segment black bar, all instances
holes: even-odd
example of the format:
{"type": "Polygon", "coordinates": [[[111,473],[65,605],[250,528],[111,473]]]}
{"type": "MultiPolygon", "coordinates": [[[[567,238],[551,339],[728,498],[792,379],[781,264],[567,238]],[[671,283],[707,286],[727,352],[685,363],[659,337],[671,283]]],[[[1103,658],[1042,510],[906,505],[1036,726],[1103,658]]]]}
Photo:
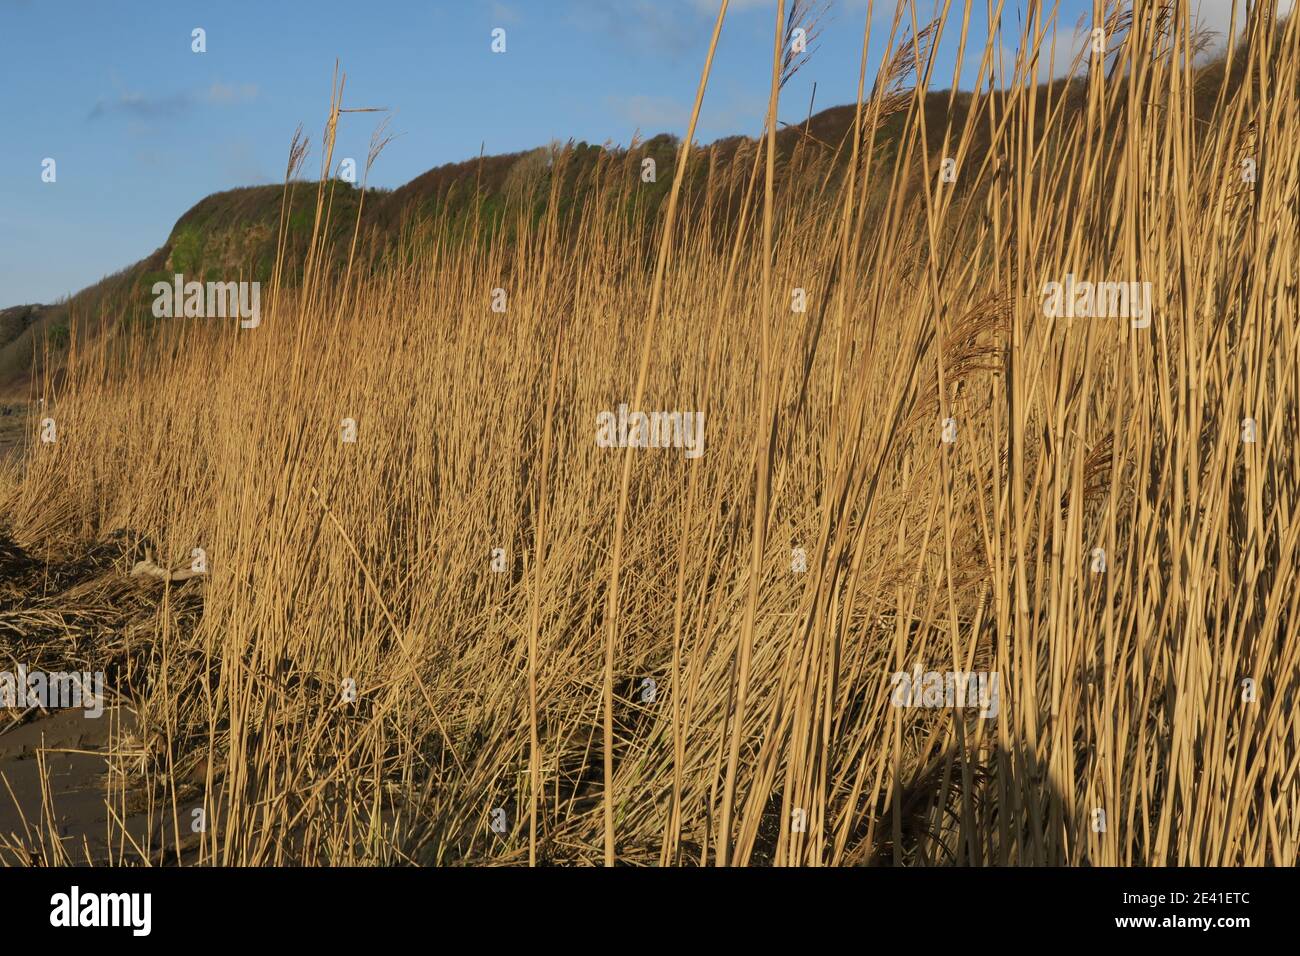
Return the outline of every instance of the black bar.
{"type": "MultiPolygon", "coordinates": [[[[467,935],[497,942],[510,938],[538,942],[537,933],[576,944],[593,945],[607,932],[609,940],[654,939],[704,923],[706,933],[725,931],[732,942],[751,936],[761,944],[772,932],[832,941],[847,934],[861,945],[902,935],[976,944],[993,933],[1073,942],[1101,937],[1158,940],[1196,935],[1230,945],[1261,929],[1272,938],[1296,926],[1294,869],[975,869],[957,868],[767,869],[474,869],[228,869],[176,868],[4,870],[0,876],[0,894],[9,927],[25,940],[33,933],[121,941],[284,941],[302,945],[376,944],[387,931],[426,936],[435,948],[467,935]],[[149,893],[149,934],[142,938],[130,927],[51,926],[56,894],[64,894],[70,912],[74,885],[84,912],[99,914],[99,899],[85,903],[90,894],[149,893]]],[[[142,910],[123,911],[122,923],[143,923],[142,910]]]]}

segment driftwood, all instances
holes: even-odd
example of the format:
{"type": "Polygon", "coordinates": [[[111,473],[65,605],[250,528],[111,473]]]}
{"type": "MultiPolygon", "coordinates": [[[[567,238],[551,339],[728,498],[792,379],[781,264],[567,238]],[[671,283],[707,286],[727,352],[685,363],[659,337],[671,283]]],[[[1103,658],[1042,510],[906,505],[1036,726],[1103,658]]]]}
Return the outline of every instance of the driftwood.
{"type": "Polygon", "coordinates": [[[204,576],[205,571],[197,571],[190,568],[169,570],[155,563],[152,559],[152,552],[146,547],[145,559],[136,562],[129,575],[134,578],[144,578],[167,582],[181,582],[196,577],[204,576]]]}
{"type": "Polygon", "coordinates": [[[163,581],[179,582],[195,577],[202,577],[204,572],[189,569],[169,571],[150,561],[140,561],[135,564],[130,573],[131,577],[143,577],[163,581]]]}

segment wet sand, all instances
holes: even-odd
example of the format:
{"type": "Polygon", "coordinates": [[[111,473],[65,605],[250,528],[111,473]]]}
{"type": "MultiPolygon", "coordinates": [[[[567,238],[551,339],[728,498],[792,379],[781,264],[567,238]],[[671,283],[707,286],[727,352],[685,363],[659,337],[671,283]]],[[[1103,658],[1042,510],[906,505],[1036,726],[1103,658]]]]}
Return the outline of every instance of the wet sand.
{"type": "MultiPolygon", "coordinates": [[[[115,784],[119,791],[106,802],[111,774],[106,754],[112,736],[133,732],[135,721],[128,709],[107,707],[99,718],[90,718],[79,708],[51,711],[15,725],[16,710],[0,710],[0,866],[66,862],[74,865],[105,861],[117,855],[115,848],[128,841],[121,826],[111,821],[110,804],[121,814],[120,775],[115,784]],[[47,785],[43,793],[42,776],[47,785]]],[[[146,846],[146,815],[138,813],[125,817],[126,831],[140,847],[146,846]]]]}

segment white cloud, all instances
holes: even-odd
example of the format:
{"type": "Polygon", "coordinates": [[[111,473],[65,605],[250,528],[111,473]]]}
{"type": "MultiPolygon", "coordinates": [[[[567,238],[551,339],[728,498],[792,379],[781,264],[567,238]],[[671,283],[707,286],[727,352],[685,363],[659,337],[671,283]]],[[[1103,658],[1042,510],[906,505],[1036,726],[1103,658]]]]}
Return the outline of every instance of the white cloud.
{"type": "Polygon", "coordinates": [[[644,95],[627,96],[613,95],[606,96],[606,103],[618,116],[644,133],[653,134],[669,129],[683,127],[689,123],[690,109],[684,104],[669,97],[644,95]]]}
{"type": "Polygon", "coordinates": [[[116,91],[112,96],[101,97],[90,110],[87,118],[93,120],[116,114],[124,115],[136,121],[156,121],[178,117],[188,113],[195,106],[200,104],[227,105],[257,98],[260,92],[256,84],[246,83],[237,85],[214,82],[207,88],[195,93],[176,93],[164,95],[153,95],[123,88],[114,74],[111,79],[116,91]]]}
{"type": "Polygon", "coordinates": [[[708,34],[707,25],[699,15],[698,0],[671,4],[658,0],[618,0],[617,4],[605,0],[571,0],[568,14],[570,21],[583,30],[600,35],[628,49],[657,56],[677,57],[702,39],[707,42],[708,34]]]}
{"type": "Polygon", "coordinates": [[[224,104],[233,103],[238,101],[255,99],[259,94],[259,89],[257,85],[247,83],[237,86],[214,81],[205,93],[205,98],[209,103],[224,104]]]}
{"type": "Polygon", "coordinates": [[[499,26],[508,26],[520,23],[521,15],[515,7],[497,0],[493,0],[490,4],[490,12],[493,23],[499,26]]]}
{"type": "MultiPolygon", "coordinates": [[[[1221,49],[1226,43],[1228,36],[1233,4],[1231,0],[1193,0],[1194,24],[1198,20],[1201,28],[1215,31],[1218,35],[1214,44],[1214,49],[1221,49]]],[[[1246,0],[1238,0],[1235,21],[1236,34],[1239,38],[1245,23],[1246,0]]],[[[1295,0],[1278,0],[1277,11],[1280,16],[1285,16],[1293,10],[1295,0]]]]}

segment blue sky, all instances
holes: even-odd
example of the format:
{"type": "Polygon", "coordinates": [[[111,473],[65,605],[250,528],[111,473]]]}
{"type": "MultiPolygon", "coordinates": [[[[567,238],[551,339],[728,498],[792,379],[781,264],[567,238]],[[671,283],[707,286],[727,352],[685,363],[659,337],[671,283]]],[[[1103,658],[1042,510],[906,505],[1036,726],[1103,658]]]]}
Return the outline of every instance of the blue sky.
{"type": "MultiPolygon", "coordinates": [[[[289,141],[298,123],[319,144],[335,58],[348,74],[345,106],[390,107],[395,139],[372,172],[371,185],[396,187],[434,166],[475,156],[528,149],[559,138],[626,144],[636,131],[684,133],[718,0],[315,0],[307,4],[274,0],[68,0],[0,0],[0,136],[0,305],[54,301],[140,259],[162,244],[179,215],[210,193],[238,186],[282,181],[289,141]],[[491,30],[506,29],[506,54],[491,53],[491,30]],[[205,29],[207,52],[191,52],[191,30],[205,29]],[[41,182],[42,160],[57,162],[57,182],[41,182]]],[[[700,140],[758,131],[765,107],[775,0],[733,0],[701,120],[700,140]]],[[[813,60],[785,87],[780,116],[789,122],[806,116],[812,84],[817,83],[816,109],[853,101],[867,0],[832,0],[813,60]]],[[[335,155],[363,160],[376,117],[362,113],[345,119],[335,155]]],[[[894,6],[882,0],[873,34],[871,70],[878,61],[894,6]]],[[[936,88],[950,85],[956,30],[945,41],[936,88]]],[[[1019,23],[1019,0],[1006,0],[1004,27],[1012,47],[1019,23]]],[[[1070,30],[1090,2],[1063,0],[1061,20],[1070,30]]],[[[982,19],[969,43],[983,45],[982,19]]],[[[932,0],[920,0],[917,13],[934,9],[932,0]]],[[[305,168],[317,173],[318,155],[305,168]]]]}

